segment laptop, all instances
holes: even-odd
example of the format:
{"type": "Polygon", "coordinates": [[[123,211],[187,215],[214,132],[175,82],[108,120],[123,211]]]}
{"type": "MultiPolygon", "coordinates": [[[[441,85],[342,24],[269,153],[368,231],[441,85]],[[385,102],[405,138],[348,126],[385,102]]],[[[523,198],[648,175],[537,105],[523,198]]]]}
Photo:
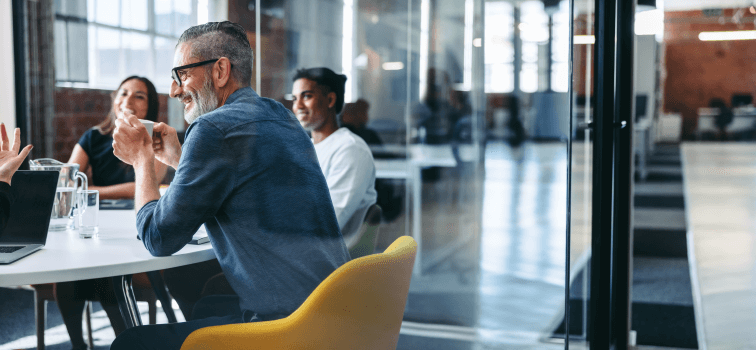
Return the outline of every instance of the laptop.
{"type": "Polygon", "coordinates": [[[12,178],[10,191],[11,197],[11,206],[9,219],[4,230],[0,230],[0,264],[9,264],[41,249],[46,242],[56,191],[59,174],[59,171],[17,171],[12,178]]]}

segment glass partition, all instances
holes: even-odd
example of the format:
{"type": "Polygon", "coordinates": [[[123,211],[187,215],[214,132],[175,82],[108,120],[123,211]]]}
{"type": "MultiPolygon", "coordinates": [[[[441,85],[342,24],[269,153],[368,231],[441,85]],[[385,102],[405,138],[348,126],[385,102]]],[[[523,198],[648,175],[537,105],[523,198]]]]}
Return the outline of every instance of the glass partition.
{"type": "Polygon", "coordinates": [[[569,264],[568,277],[569,281],[568,312],[568,327],[563,332],[569,334],[569,347],[574,348],[588,348],[588,316],[592,223],[592,207],[593,141],[589,126],[594,115],[593,80],[595,29],[594,18],[595,10],[593,1],[583,1],[575,0],[571,11],[573,39],[572,44],[572,72],[571,83],[573,92],[571,97],[572,113],[570,171],[571,180],[570,195],[570,219],[569,264]]]}
{"type": "MultiPolygon", "coordinates": [[[[568,1],[542,3],[538,1],[431,0],[393,1],[363,0],[330,1],[289,0],[285,1],[261,1],[260,31],[250,39],[261,42],[261,95],[292,105],[287,99],[297,69],[324,66],[347,76],[345,112],[340,116],[342,125],[359,131],[371,148],[376,163],[378,202],[384,209],[376,251],[381,251],[402,234],[415,237],[419,248],[398,348],[476,348],[483,344],[533,346],[558,349],[564,347],[565,273],[567,266],[568,148],[570,129],[568,74],[570,7],[568,1]]],[[[254,33],[254,2],[236,14],[250,32],[254,33]]]]}

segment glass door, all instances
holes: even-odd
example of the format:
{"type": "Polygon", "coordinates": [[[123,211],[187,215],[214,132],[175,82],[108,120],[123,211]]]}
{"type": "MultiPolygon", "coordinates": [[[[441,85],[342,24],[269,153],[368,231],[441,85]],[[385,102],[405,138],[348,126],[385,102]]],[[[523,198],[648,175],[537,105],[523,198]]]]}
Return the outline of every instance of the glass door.
{"type": "MultiPolygon", "coordinates": [[[[291,106],[287,98],[297,69],[323,66],[347,75],[345,106],[340,122],[366,134],[376,165],[376,189],[383,212],[376,252],[380,252],[402,234],[416,238],[419,248],[398,345],[398,349],[474,349],[484,347],[564,349],[566,272],[583,258],[590,224],[580,228],[582,243],[568,255],[568,195],[570,186],[584,186],[591,167],[583,167],[576,176],[567,170],[574,161],[568,154],[578,116],[571,117],[570,108],[580,99],[571,91],[570,26],[578,12],[571,9],[570,1],[411,0],[407,1],[360,0],[287,0],[261,2],[259,25],[247,4],[235,7],[238,19],[254,36],[261,49],[261,94],[291,106]]],[[[590,153],[590,137],[583,132],[580,153],[590,153]]],[[[573,196],[581,208],[579,217],[590,211],[590,203],[579,202],[585,197],[573,196]]],[[[582,196],[590,197],[590,186],[582,196]]],[[[585,75],[578,83],[585,85],[585,75]]]]}
{"type": "Polygon", "coordinates": [[[572,5],[571,14],[573,23],[572,30],[572,67],[571,126],[572,138],[570,144],[570,185],[569,202],[570,218],[567,284],[568,288],[566,307],[566,326],[562,334],[567,334],[569,347],[579,349],[588,347],[588,314],[592,227],[593,145],[592,122],[595,115],[594,79],[593,79],[595,55],[595,15],[594,0],[575,0],[572,5]]]}

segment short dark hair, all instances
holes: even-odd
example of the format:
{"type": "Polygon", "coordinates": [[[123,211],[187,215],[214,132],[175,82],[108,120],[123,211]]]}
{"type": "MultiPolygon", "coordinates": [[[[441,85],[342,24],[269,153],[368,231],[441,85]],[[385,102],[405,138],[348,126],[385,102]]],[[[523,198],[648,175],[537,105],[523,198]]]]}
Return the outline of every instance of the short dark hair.
{"type": "Polygon", "coordinates": [[[158,94],[155,87],[151,81],[145,77],[135,76],[129,76],[121,82],[118,89],[111,93],[111,107],[106,119],[96,126],[100,133],[104,135],[107,135],[111,133],[115,127],[115,122],[116,116],[113,110],[113,105],[119,89],[127,82],[135,79],[140,81],[145,84],[147,91],[148,104],[147,113],[145,119],[150,121],[157,122],[159,109],[159,101],[158,94]]]}
{"type": "Polygon", "coordinates": [[[335,106],[336,115],[340,113],[344,105],[345,83],[347,79],[347,76],[342,74],[338,74],[328,68],[322,67],[317,67],[319,68],[299,69],[294,76],[293,81],[304,78],[314,81],[319,86],[326,88],[325,94],[332,92],[336,93],[336,100],[335,106]]]}
{"type": "Polygon", "coordinates": [[[238,84],[242,87],[250,86],[252,77],[253,53],[245,30],[241,25],[228,21],[221,22],[211,22],[191,27],[184,31],[178,41],[177,46],[186,42],[191,42],[191,55],[200,60],[208,60],[223,57],[228,58],[232,65],[232,75],[238,84]]]}

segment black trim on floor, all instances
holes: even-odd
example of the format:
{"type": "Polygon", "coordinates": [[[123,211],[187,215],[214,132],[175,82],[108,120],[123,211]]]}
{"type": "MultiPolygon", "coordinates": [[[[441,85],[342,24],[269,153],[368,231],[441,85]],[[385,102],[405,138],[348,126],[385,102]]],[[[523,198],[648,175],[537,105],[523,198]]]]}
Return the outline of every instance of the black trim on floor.
{"type": "Polygon", "coordinates": [[[634,248],[633,252],[634,256],[655,257],[674,257],[687,258],[687,249],[686,230],[646,229],[634,229],[634,248]]]}
{"type": "Polygon", "coordinates": [[[637,208],[684,208],[684,199],[682,195],[667,196],[661,195],[634,195],[634,206],[637,208]]]}

